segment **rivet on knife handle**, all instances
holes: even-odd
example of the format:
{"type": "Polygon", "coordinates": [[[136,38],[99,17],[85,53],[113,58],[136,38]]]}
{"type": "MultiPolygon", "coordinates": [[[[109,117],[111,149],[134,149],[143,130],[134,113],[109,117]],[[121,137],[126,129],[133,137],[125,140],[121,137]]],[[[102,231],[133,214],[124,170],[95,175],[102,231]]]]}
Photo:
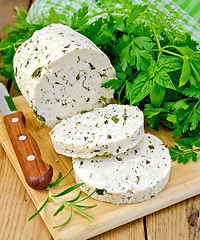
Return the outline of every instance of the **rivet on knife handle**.
{"type": "Polygon", "coordinates": [[[27,183],[30,187],[34,189],[41,190],[46,188],[50,182],[53,174],[53,170],[52,166],[46,163],[42,160],[40,151],[38,146],[36,142],[32,136],[27,132],[25,125],[25,118],[22,112],[18,112],[3,116],[4,123],[14,148],[16,154],[20,164],[22,170],[27,183]]]}

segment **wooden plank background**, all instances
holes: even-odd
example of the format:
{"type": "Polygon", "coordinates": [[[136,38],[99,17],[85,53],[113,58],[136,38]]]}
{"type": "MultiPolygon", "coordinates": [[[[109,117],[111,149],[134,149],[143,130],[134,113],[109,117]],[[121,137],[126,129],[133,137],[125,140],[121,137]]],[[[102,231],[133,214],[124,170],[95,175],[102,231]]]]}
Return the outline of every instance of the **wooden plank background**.
{"type": "MultiPolygon", "coordinates": [[[[95,237],[90,240],[173,240],[200,240],[200,196],[197,196],[147,216],[138,220],[115,229],[95,237]]],[[[40,216],[38,216],[30,222],[26,222],[28,218],[36,209],[16,173],[2,147],[0,146],[0,212],[0,239],[5,240],[51,240],[52,238],[40,216]]],[[[27,10],[32,2],[28,0],[0,0],[0,29],[4,26],[12,25],[15,16],[14,7],[16,6],[21,9],[27,10]]],[[[0,77],[0,81],[1,81],[7,84],[7,80],[0,77]]],[[[0,30],[0,37],[5,37],[5,34],[0,30]]],[[[16,95],[15,90],[12,95],[16,95]]]]}

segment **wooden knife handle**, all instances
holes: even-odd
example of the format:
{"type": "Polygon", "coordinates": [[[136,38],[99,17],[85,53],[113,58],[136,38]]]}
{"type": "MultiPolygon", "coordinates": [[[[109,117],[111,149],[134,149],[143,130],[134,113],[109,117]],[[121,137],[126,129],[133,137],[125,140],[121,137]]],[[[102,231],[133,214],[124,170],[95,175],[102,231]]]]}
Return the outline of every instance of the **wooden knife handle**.
{"type": "Polygon", "coordinates": [[[4,123],[12,143],[20,165],[25,178],[27,183],[30,187],[34,189],[41,190],[46,188],[50,182],[53,174],[53,170],[52,166],[46,163],[42,160],[40,151],[38,146],[36,142],[32,136],[27,132],[25,125],[25,118],[22,112],[17,112],[12,114],[4,116],[4,123]]]}

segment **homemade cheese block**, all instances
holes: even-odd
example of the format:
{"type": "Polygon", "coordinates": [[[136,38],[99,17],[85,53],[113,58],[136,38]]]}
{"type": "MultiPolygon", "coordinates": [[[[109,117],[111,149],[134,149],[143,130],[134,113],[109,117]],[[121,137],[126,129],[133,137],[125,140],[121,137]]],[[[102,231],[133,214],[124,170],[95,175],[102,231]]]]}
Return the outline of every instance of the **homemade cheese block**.
{"type": "Polygon", "coordinates": [[[125,105],[110,104],[107,107],[94,109],[93,111],[82,114],[77,114],[72,117],[62,121],[54,127],[50,133],[52,142],[53,142],[55,150],[60,154],[72,157],[89,158],[99,155],[103,155],[108,154],[117,155],[124,152],[129,148],[132,148],[137,145],[144,135],[144,119],[142,111],[140,111],[138,107],[125,105]]]}
{"type": "Polygon", "coordinates": [[[61,120],[83,111],[87,111],[95,108],[104,106],[108,104],[113,96],[114,91],[110,89],[102,88],[101,85],[111,79],[116,78],[115,71],[108,58],[96,45],[87,38],[73,30],[65,25],[59,24],[53,24],[35,32],[32,37],[23,43],[18,49],[14,57],[14,70],[17,83],[22,93],[34,111],[39,120],[48,126],[52,127],[61,120]]]}
{"type": "Polygon", "coordinates": [[[138,145],[134,149],[130,149],[125,153],[115,156],[110,156],[94,157],[94,158],[85,160],[81,159],[73,159],[73,166],[76,182],[79,183],[83,182],[86,183],[80,187],[88,195],[94,191],[97,187],[96,193],[92,195],[92,197],[99,200],[116,204],[129,204],[144,201],[154,196],[164,188],[168,181],[171,167],[171,159],[168,150],[158,138],[150,134],[145,134],[143,138],[138,145]]]}

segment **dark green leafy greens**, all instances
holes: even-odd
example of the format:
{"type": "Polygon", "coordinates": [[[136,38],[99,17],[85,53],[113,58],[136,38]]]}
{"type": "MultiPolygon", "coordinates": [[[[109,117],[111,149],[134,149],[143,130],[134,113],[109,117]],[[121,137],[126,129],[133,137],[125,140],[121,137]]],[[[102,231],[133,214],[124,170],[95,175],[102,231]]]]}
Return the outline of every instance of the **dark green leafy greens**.
{"type": "MultiPolygon", "coordinates": [[[[150,3],[146,5],[132,4],[128,1],[122,4],[122,8],[117,8],[109,9],[105,6],[101,12],[92,16],[88,14],[88,6],[85,6],[73,14],[66,24],[89,38],[100,48],[107,54],[116,70],[118,79],[112,79],[104,84],[103,87],[111,88],[115,90],[115,96],[119,104],[139,105],[142,110],[150,125],[158,131],[160,124],[173,130],[174,134],[174,138],[183,138],[176,141],[178,145],[169,149],[173,160],[178,159],[178,162],[186,163],[190,158],[195,161],[195,157],[198,150],[198,144],[192,139],[199,136],[200,126],[200,53],[198,49],[198,43],[192,40],[190,35],[182,29],[181,22],[182,17],[180,13],[173,9],[167,13],[155,3],[150,3]],[[186,139],[188,149],[184,148],[181,144],[186,139]]],[[[8,33],[7,39],[0,44],[0,49],[4,58],[3,66],[0,68],[1,74],[14,80],[12,61],[15,52],[18,46],[24,41],[31,36],[34,31],[43,27],[39,25],[31,25],[25,21],[25,12],[18,10],[18,17],[14,29],[10,28],[5,29],[8,33]]],[[[48,23],[55,23],[59,22],[59,14],[51,7],[48,23]]]]}
{"type": "Polygon", "coordinates": [[[176,142],[178,143],[179,147],[176,144],[174,147],[170,147],[171,153],[171,155],[173,159],[178,161],[178,163],[184,162],[182,163],[187,163],[190,158],[195,162],[197,161],[197,152],[199,152],[200,150],[200,139],[196,139],[187,137],[187,138],[177,140],[176,142]]]}
{"type": "Polygon", "coordinates": [[[190,36],[181,29],[173,29],[172,24],[176,17],[169,19],[162,13],[157,11],[155,15],[161,18],[154,17],[147,7],[143,6],[134,5],[129,15],[120,16],[110,15],[106,18],[101,18],[84,30],[85,35],[94,41],[110,58],[117,72],[117,80],[111,80],[105,83],[102,87],[110,87],[115,90],[116,97],[119,104],[139,105],[143,110],[145,116],[148,120],[149,125],[158,130],[160,125],[170,128],[174,131],[174,137],[187,137],[191,134],[189,147],[193,149],[189,152],[181,148],[181,139],[175,142],[179,145],[169,149],[173,160],[177,159],[174,151],[180,149],[178,162],[186,163],[191,158],[194,162],[198,149],[194,147],[196,143],[192,140],[192,136],[199,136],[200,108],[200,54],[198,50],[198,44],[192,40],[190,36]],[[140,10],[138,15],[138,8],[140,10]]]}
{"type": "Polygon", "coordinates": [[[12,79],[15,84],[16,88],[18,89],[15,79],[13,67],[13,58],[16,51],[19,46],[26,40],[30,38],[35,31],[41,29],[43,26],[29,24],[26,20],[26,13],[22,10],[16,8],[17,14],[17,18],[15,22],[14,23],[14,27],[4,27],[3,29],[7,34],[7,38],[3,41],[1,41],[0,46],[0,56],[3,56],[3,61],[0,65],[0,74],[5,77],[9,79],[12,79]]]}
{"type": "MultiPolygon", "coordinates": [[[[78,195],[74,198],[66,201],[60,200],[57,198],[66,195],[71,192],[83,185],[85,183],[80,183],[75,185],[74,185],[59,193],[60,194],[52,195],[49,191],[49,194],[47,198],[42,205],[28,220],[29,221],[39,214],[43,209],[48,202],[51,201],[56,202],[54,203],[60,204],[60,206],[56,211],[53,216],[57,216],[65,207],[69,207],[70,209],[70,213],[66,221],[63,223],[57,226],[56,226],[52,228],[57,228],[63,226],[69,222],[72,216],[73,210],[73,208],[77,210],[83,214],[89,217],[90,218],[94,218],[90,215],[84,210],[82,209],[88,208],[92,208],[96,206],[97,206],[97,204],[93,205],[81,205],[78,203],[82,202],[87,199],[91,196],[96,192],[96,190],[94,191],[89,195],[81,199],[80,200],[81,195],[81,191],[79,191],[78,195]]],[[[46,190],[50,189],[49,188],[57,186],[59,182],[66,178],[73,169],[73,167],[67,174],[62,177],[62,173],[60,172],[57,179],[56,178],[55,182],[49,184],[46,190]]]]}

